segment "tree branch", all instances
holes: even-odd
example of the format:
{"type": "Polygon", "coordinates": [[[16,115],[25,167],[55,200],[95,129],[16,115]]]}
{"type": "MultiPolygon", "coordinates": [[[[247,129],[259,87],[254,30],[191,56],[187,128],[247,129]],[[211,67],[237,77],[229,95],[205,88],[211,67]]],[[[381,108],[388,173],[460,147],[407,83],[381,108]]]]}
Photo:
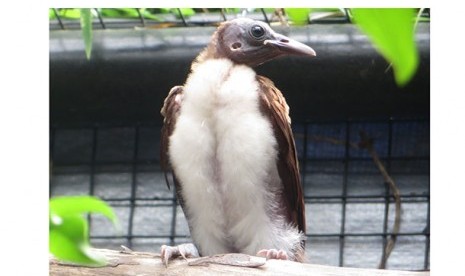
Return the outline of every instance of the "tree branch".
{"type": "Polygon", "coordinates": [[[181,275],[249,275],[253,276],[268,275],[293,275],[302,276],[306,275],[319,276],[425,276],[429,276],[430,272],[415,272],[386,270],[351,268],[337,267],[309,264],[280,260],[267,260],[264,265],[257,268],[234,266],[216,263],[205,265],[192,266],[187,263],[200,259],[197,258],[185,260],[181,258],[171,260],[167,268],[162,262],[159,254],[140,252],[120,252],[112,250],[102,249],[93,249],[93,253],[98,253],[105,256],[109,262],[108,266],[97,268],[87,267],[65,264],[61,263],[52,257],[50,260],[49,275],[54,276],[89,276],[112,275],[164,275],[168,276],[181,275]]]}

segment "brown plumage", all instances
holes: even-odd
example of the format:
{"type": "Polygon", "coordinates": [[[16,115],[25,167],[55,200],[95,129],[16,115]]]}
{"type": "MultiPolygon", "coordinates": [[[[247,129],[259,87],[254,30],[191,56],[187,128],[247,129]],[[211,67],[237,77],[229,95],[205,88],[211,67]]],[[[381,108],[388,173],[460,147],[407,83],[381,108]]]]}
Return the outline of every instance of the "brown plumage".
{"type": "MultiPolygon", "coordinates": [[[[212,37],[211,43],[201,52],[192,65],[190,75],[185,85],[172,88],[165,100],[161,113],[164,117],[161,141],[161,162],[169,183],[168,174],[172,174],[178,198],[188,221],[194,243],[199,250],[200,255],[233,252],[256,254],[250,250],[263,249],[259,253],[269,258],[288,259],[302,262],[305,258],[305,208],[300,178],[298,162],[289,113],[289,108],[282,94],[268,78],[256,75],[251,80],[251,84],[243,83],[241,78],[249,80],[248,74],[254,74],[247,66],[255,66],[279,56],[291,54],[315,56],[315,52],[309,47],[274,32],[266,24],[248,19],[238,19],[222,24],[212,37]],[[228,118],[233,121],[242,114],[246,115],[238,121],[247,125],[249,116],[256,122],[267,122],[264,127],[265,133],[269,125],[272,137],[266,154],[276,152],[276,156],[266,157],[259,156],[252,160],[275,160],[275,165],[270,167],[257,162],[257,168],[249,168],[230,161],[227,156],[228,152],[221,149],[226,141],[236,141],[238,138],[226,140],[231,127],[224,128],[228,118]],[[198,139],[206,139],[204,144],[206,153],[212,147],[217,149],[211,155],[211,165],[198,164],[194,161],[189,163],[190,157],[197,161],[204,153],[194,140],[189,140],[187,128],[192,128],[198,139]],[[236,210],[242,214],[249,205],[259,209],[256,213],[264,217],[250,218],[251,222],[234,215],[235,211],[228,209],[238,205],[245,210],[236,210]],[[259,234],[260,229],[267,229],[271,227],[269,231],[283,231],[275,236],[270,236],[271,243],[285,248],[260,248],[268,243],[259,234]],[[235,97],[244,93],[240,101],[244,101],[244,106],[251,105],[251,111],[241,106],[236,107],[229,97],[235,97]],[[226,171],[232,169],[231,164],[240,172],[237,177],[229,181],[226,171]],[[241,198],[239,191],[245,196],[250,192],[259,196],[256,202],[241,198]],[[197,194],[203,187],[207,190],[213,189],[213,194],[204,197],[203,193],[197,194]],[[180,115],[190,122],[177,127],[180,115]],[[268,172],[257,179],[254,173],[262,170],[268,172]],[[212,211],[211,217],[203,217],[205,210],[212,211]],[[183,104],[186,99],[190,105],[183,112],[183,104]],[[206,181],[195,181],[196,176],[205,177],[206,181]],[[205,82],[206,93],[198,85],[205,82]],[[215,206],[219,210],[204,209],[208,206],[215,206]],[[195,122],[198,116],[202,117],[198,126],[195,122]],[[247,186],[249,178],[255,180],[250,183],[255,186],[247,186]],[[192,199],[195,193],[203,199],[192,199]],[[209,69],[210,74],[199,73],[209,69]],[[243,224],[254,229],[241,228],[243,224]],[[239,192],[239,197],[235,197],[234,192],[239,192]],[[192,145],[186,145],[187,141],[192,141],[192,145]],[[257,225],[264,219],[263,226],[257,225]],[[217,72],[220,79],[214,79],[217,72]],[[224,109],[234,113],[224,113],[224,109]],[[282,220],[283,225],[275,224],[282,220]],[[251,92],[245,92],[250,86],[251,92]],[[242,81],[231,81],[236,78],[242,81]],[[198,97],[207,97],[202,100],[198,97]],[[221,217],[216,216],[221,212],[221,217]]],[[[167,264],[168,259],[176,255],[197,255],[196,249],[193,253],[184,246],[171,247],[163,246],[162,257],[167,264]]],[[[254,135],[243,142],[260,145],[261,139],[266,142],[269,137],[258,132],[261,138],[254,142],[254,135]]],[[[232,154],[237,151],[242,152],[241,148],[233,143],[227,142],[232,154]]],[[[251,129],[243,131],[239,125],[231,124],[246,136],[251,129]]],[[[248,156],[238,153],[239,159],[244,155],[244,160],[239,162],[249,162],[248,156]]]]}
{"type": "Polygon", "coordinates": [[[291,120],[289,116],[289,108],[281,92],[270,79],[262,76],[256,76],[260,84],[261,99],[260,103],[262,112],[267,116],[272,124],[275,136],[277,140],[279,150],[277,163],[279,175],[283,182],[285,198],[282,199],[286,204],[284,208],[287,212],[288,221],[298,226],[298,229],[306,234],[305,208],[300,175],[298,159],[293,135],[291,127],[291,120]]]}

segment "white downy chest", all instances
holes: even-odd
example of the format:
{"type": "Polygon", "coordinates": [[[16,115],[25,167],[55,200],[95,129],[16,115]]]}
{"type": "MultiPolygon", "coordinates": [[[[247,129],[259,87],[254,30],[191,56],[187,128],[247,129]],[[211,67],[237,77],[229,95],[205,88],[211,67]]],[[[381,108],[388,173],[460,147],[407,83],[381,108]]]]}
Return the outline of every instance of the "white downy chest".
{"type": "MultiPolygon", "coordinates": [[[[276,194],[280,191],[280,181],[276,166],[277,145],[270,122],[260,113],[258,85],[255,73],[251,68],[241,65],[235,65],[227,59],[210,60],[198,65],[185,84],[181,110],[173,133],[170,139],[169,155],[175,172],[182,186],[182,192],[193,239],[203,255],[231,252],[254,254],[260,249],[282,246],[290,240],[282,240],[283,232],[296,232],[287,226],[282,218],[269,218],[274,208],[276,194]]],[[[293,237],[297,242],[300,237],[293,237]]]]}

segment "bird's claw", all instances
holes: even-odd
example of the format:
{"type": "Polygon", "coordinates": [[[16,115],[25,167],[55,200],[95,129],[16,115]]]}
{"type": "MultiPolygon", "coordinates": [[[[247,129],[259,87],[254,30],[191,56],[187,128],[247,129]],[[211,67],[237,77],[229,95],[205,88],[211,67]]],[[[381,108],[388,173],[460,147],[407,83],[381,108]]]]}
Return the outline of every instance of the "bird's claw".
{"type": "Polygon", "coordinates": [[[289,258],[287,252],[283,250],[269,249],[264,249],[257,252],[257,256],[261,257],[265,257],[267,260],[272,259],[288,260],[289,258]]]}
{"type": "Polygon", "coordinates": [[[175,247],[165,246],[167,245],[162,245],[160,250],[161,260],[162,262],[165,266],[166,268],[168,265],[168,261],[173,255],[173,253],[175,249],[175,247]]]}
{"type": "Polygon", "coordinates": [[[190,243],[188,244],[181,244],[177,246],[171,246],[163,245],[161,246],[160,255],[162,263],[163,263],[167,268],[169,260],[175,257],[180,256],[187,260],[188,257],[199,257],[199,254],[197,249],[194,244],[190,243]]]}

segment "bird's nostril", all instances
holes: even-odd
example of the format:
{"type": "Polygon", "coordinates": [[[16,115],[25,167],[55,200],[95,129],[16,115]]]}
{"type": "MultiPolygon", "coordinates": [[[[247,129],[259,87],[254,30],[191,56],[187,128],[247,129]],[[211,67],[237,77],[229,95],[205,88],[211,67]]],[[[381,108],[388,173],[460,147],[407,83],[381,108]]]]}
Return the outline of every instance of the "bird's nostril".
{"type": "Polygon", "coordinates": [[[284,43],[289,43],[289,40],[287,39],[281,39],[280,41],[284,43]]]}
{"type": "Polygon", "coordinates": [[[235,49],[237,49],[241,47],[242,46],[240,42],[236,42],[232,44],[232,48],[235,49]]]}

